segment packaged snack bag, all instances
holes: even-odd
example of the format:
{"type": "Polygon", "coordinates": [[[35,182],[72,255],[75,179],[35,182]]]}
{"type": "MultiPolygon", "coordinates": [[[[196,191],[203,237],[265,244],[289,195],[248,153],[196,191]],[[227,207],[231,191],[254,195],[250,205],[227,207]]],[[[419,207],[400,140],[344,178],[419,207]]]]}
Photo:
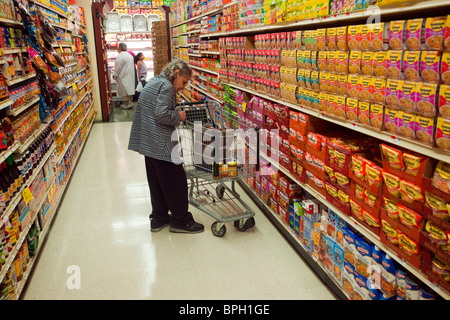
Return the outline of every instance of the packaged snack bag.
{"type": "MultiPolygon", "coordinates": [[[[336,30],[336,45],[338,50],[347,51],[349,50],[347,39],[347,26],[342,26],[344,27],[337,27],[336,30]]],[[[334,50],[330,48],[330,45],[328,45],[329,50],[334,50]]]]}
{"type": "Polygon", "coordinates": [[[300,69],[304,69],[305,58],[304,57],[304,51],[302,50],[297,50],[296,58],[297,62],[297,67],[300,69]]]}
{"type": "Polygon", "coordinates": [[[419,68],[420,61],[421,51],[405,51],[403,58],[403,72],[404,70],[405,79],[409,81],[420,81],[420,77],[419,68]]]}
{"type": "Polygon", "coordinates": [[[432,50],[438,51],[444,49],[444,37],[445,33],[446,17],[442,16],[443,17],[434,17],[426,19],[425,28],[425,39],[426,49],[431,51],[432,50]]]}
{"type": "Polygon", "coordinates": [[[438,51],[423,51],[421,55],[420,64],[421,76],[423,81],[429,83],[440,83],[440,65],[441,53],[438,51]]]}
{"type": "Polygon", "coordinates": [[[450,120],[439,117],[437,118],[436,133],[436,144],[438,148],[445,150],[450,150],[450,120]]]}
{"type": "Polygon", "coordinates": [[[383,51],[388,50],[389,46],[389,23],[388,23],[380,22],[382,23],[378,23],[372,24],[372,28],[370,45],[369,50],[372,51],[383,51]]]}
{"type": "Polygon", "coordinates": [[[404,50],[406,49],[405,40],[405,20],[400,20],[396,21],[391,21],[390,23],[389,38],[389,45],[391,50],[404,50]]]}
{"type": "Polygon", "coordinates": [[[450,85],[450,52],[443,52],[441,62],[441,81],[443,84],[450,85]]]}
{"type": "Polygon", "coordinates": [[[348,120],[355,121],[358,117],[358,99],[352,98],[347,98],[346,105],[346,116],[348,120]]]}
{"type": "Polygon", "coordinates": [[[370,107],[370,103],[365,101],[359,101],[358,106],[358,118],[359,122],[365,125],[369,126],[369,121],[370,107]]]}
{"type": "Polygon", "coordinates": [[[329,79],[328,86],[330,92],[337,95],[338,89],[337,79],[338,75],[334,73],[330,73],[329,75],[329,79]]]}
{"type": "Polygon", "coordinates": [[[413,19],[407,20],[406,27],[406,45],[407,49],[413,51],[426,50],[425,39],[425,20],[421,18],[413,19]]]}
{"type": "Polygon", "coordinates": [[[425,144],[430,146],[434,145],[435,129],[435,118],[433,117],[428,117],[420,115],[416,115],[416,126],[415,128],[416,132],[416,136],[419,141],[425,144]]]}
{"type": "Polygon", "coordinates": [[[327,72],[320,72],[319,77],[319,86],[321,91],[324,92],[329,92],[328,84],[329,82],[329,73],[327,72]]]}
{"type": "Polygon", "coordinates": [[[350,51],[349,58],[349,65],[348,69],[350,74],[355,74],[360,75],[361,73],[361,56],[362,52],[360,51],[350,51]]]}
{"type": "Polygon", "coordinates": [[[372,78],[367,76],[361,76],[361,90],[359,94],[359,99],[363,101],[370,102],[372,101],[373,90],[372,83],[372,78]]]}
{"type": "Polygon", "coordinates": [[[448,15],[446,19],[446,26],[444,36],[444,48],[446,51],[450,51],[450,15],[448,15]]]}
{"type": "Polygon", "coordinates": [[[394,134],[398,134],[399,120],[399,114],[398,110],[393,109],[386,107],[385,114],[385,127],[387,131],[394,134]]]}
{"type": "Polygon", "coordinates": [[[347,39],[349,51],[350,50],[360,51],[361,49],[361,43],[360,45],[361,37],[361,25],[351,25],[349,27],[348,25],[348,30],[347,39]]]}
{"type": "Polygon", "coordinates": [[[372,76],[373,74],[373,61],[374,53],[369,51],[365,52],[362,52],[361,57],[361,62],[360,67],[361,65],[361,71],[363,75],[368,76],[372,76]]]}
{"type": "Polygon", "coordinates": [[[399,108],[398,103],[398,92],[400,89],[400,81],[392,79],[387,79],[386,86],[386,100],[387,106],[388,106],[392,109],[397,109],[399,108]]]}
{"type": "Polygon", "coordinates": [[[345,96],[349,95],[348,94],[348,83],[347,81],[348,77],[346,74],[342,74],[337,76],[338,94],[345,96]]]}
{"type": "Polygon", "coordinates": [[[387,54],[387,77],[393,79],[401,80],[403,78],[402,71],[401,66],[402,68],[403,51],[388,51],[387,54]]]}
{"type": "Polygon", "coordinates": [[[417,113],[418,113],[424,116],[431,117],[435,116],[437,113],[438,98],[439,96],[437,89],[438,85],[419,82],[417,86],[417,113]]]}
{"type": "Polygon", "coordinates": [[[388,52],[384,51],[373,52],[373,71],[375,76],[377,77],[386,78],[387,76],[387,53],[388,52]]]}
{"type": "Polygon", "coordinates": [[[383,126],[384,109],[384,105],[380,104],[371,104],[370,109],[370,126],[376,129],[381,131],[383,126]]]}
{"type": "Polygon", "coordinates": [[[416,95],[417,91],[417,87],[418,83],[416,82],[404,81],[400,81],[400,86],[398,96],[398,100],[399,108],[404,111],[409,112],[415,112],[416,110],[416,105],[417,99],[416,95]]]}
{"type": "Polygon", "coordinates": [[[360,49],[363,51],[367,51],[371,50],[372,27],[372,24],[364,24],[360,26],[360,49]]]}
{"type": "Polygon", "coordinates": [[[372,100],[373,102],[381,104],[385,104],[386,98],[386,79],[380,78],[372,77],[372,91],[373,89],[372,100]]]}
{"type": "Polygon", "coordinates": [[[349,96],[353,98],[357,98],[359,97],[359,93],[361,90],[361,77],[358,75],[349,74],[348,77],[348,92],[349,96]]]}
{"type": "Polygon", "coordinates": [[[349,52],[347,51],[337,51],[336,56],[336,72],[339,74],[348,74],[349,72],[349,52]]]}
{"type": "Polygon", "coordinates": [[[317,29],[317,49],[323,51],[323,50],[327,50],[327,42],[326,44],[327,36],[327,29],[325,28],[320,28],[322,29],[317,29]]]}
{"type": "Polygon", "coordinates": [[[438,105],[439,113],[439,117],[450,120],[450,86],[446,85],[442,85],[440,86],[439,95],[438,105]]]}
{"type": "Polygon", "coordinates": [[[327,67],[327,51],[319,51],[318,54],[318,63],[317,61],[319,71],[324,72],[325,72],[328,70],[327,67]]]}
{"type": "Polygon", "coordinates": [[[336,50],[337,48],[337,41],[336,36],[337,28],[333,27],[326,29],[326,45],[329,51],[330,50],[336,50]]]}
{"type": "Polygon", "coordinates": [[[400,111],[399,114],[399,135],[400,135],[406,138],[416,140],[415,132],[416,116],[414,113],[409,113],[404,111],[400,111]]]}
{"type": "Polygon", "coordinates": [[[332,72],[336,72],[336,51],[328,51],[327,54],[327,67],[328,71],[332,72]]]}

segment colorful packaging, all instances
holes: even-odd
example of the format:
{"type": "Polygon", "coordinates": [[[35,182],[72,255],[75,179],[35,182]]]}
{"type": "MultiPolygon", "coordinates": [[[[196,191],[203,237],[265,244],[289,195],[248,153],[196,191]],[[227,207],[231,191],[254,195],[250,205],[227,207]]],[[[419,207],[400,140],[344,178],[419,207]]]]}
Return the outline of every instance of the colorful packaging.
{"type": "Polygon", "coordinates": [[[387,131],[394,134],[398,134],[399,120],[399,114],[398,110],[393,109],[386,107],[385,112],[385,127],[387,131]]]}
{"type": "Polygon", "coordinates": [[[327,42],[326,44],[327,36],[327,29],[325,28],[320,28],[322,29],[317,29],[317,47],[319,51],[327,50],[327,42]]]}
{"type": "Polygon", "coordinates": [[[349,26],[348,27],[348,31],[347,38],[348,46],[349,50],[361,51],[361,47],[360,43],[361,39],[361,25],[351,25],[349,26]]]}
{"type": "Polygon", "coordinates": [[[431,51],[432,50],[438,51],[444,49],[444,38],[446,22],[446,16],[440,17],[434,17],[426,19],[425,28],[425,39],[426,49],[431,51]]]}
{"type": "Polygon", "coordinates": [[[405,32],[404,34],[405,24],[405,20],[400,20],[396,21],[391,21],[390,23],[389,36],[389,46],[391,50],[404,50],[406,49],[405,32]]]}
{"type": "Polygon", "coordinates": [[[364,24],[360,26],[360,49],[363,51],[367,51],[371,50],[372,27],[372,24],[364,24]]]}
{"type": "Polygon", "coordinates": [[[426,50],[425,39],[425,20],[421,18],[413,19],[407,20],[406,27],[406,46],[408,50],[417,51],[422,50],[426,50]]]}
{"type": "Polygon", "coordinates": [[[357,98],[359,97],[359,93],[361,90],[361,77],[358,75],[349,74],[348,77],[348,93],[351,98],[357,98]]]}
{"type": "Polygon", "coordinates": [[[336,51],[328,51],[327,54],[327,70],[331,72],[336,72],[336,51]]]}
{"type": "Polygon", "coordinates": [[[440,67],[441,73],[441,79],[442,83],[447,84],[445,85],[450,85],[450,52],[443,52],[442,54],[441,65],[441,69],[440,67]]]}
{"type": "Polygon", "coordinates": [[[439,112],[439,116],[445,119],[450,119],[450,85],[441,85],[439,92],[438,106],[439,112]]]}
{"type": "Polygon", "coordinates": [[[381,131],[383,126],[384,109],[384,105],[380,104],[371,104],[370,109],[370,117],[369,115],[370,121],[370,126],[376,129],[381,131]]]}
{"type": "Polygon", "coordinates": [[[385,78],[387,77],[387,53],[388,52],[384,51],[373,52],[373,69],[374,75],[378,77],[385,78]]]}
{"type": "Polygon", "coordinates": [[[386,79],[373,77],[372,80],[372,101],[376,103],[385,104],[386,98],[386,79]]]}
{"type": "Polygon", "coordinates": [[[436,144],[438,148],[445,150],[450,150],[450,120],[439,117],[437,118],[436,133],[436,144]]]}
{"type": "Polygon", "coordinates": [[[363,101],[371,102],[372,100],[373,89],[372,86],[372,78],[367,76],[361,76],[361,90],[359,94],[359,99],[363,101]]]}
{"type": "Polygon", "coordinates": [[[408,112],[415,112],[416,110],[416,103],[417,99],[416,95],[417,91],[417,88],[418,82],[400,81],[400,84],[398,94],[398,103],[400,110],[402,110],[408,112]]]}
{"type": "Polygon", "coordinates": [[[358,106],[358,118],[359,122],[365,125],[369,125],[370,107],[370,103],[365,101],[359,101],[358,106]]]}
{"type": "Polygon", "coordinates": [[[387,297],[391,297],[395,296],[397,287],[396,274],[397,270],[396,263],[388,254],[383,254],[382,257],[381,288],[383,292],[387,297]]]}
{"type": "Polygon", "coordinates": [[[444,47],[446,51],[450,51],[450,15],[448,15],[446,21],[446,27],[444,37],[444,47]]]}
{"type": "Polygon", "coordinates": [[[349,52],[347,51],[337,51],[336,58],[336,72],[339,74],[348,74],[349,72],[349,52]]]}
{"type": "Polygon", "coordinates": [[[319,51],[318,53],[318,57],[317,62],[319,71],[323,72],[328,70],[327,67],[327,51],[319,51]]]}
{"type": "Polygon", "coordinates": [[[399,107],[398,102],[398,98],[400,87],[400,81],[392,79],[387,79],[386,86],[386,102],[388,107],[392,109],[398,109],[399,107]]]}
{"type": "Polygon", "coordinates": [[[372,76],[373,74],[373,59],[374,53],[372,52],[363,52],[361,55],[361,64],[360,62],[361,73],[366,76],[372,76]]]}
{"type": "Polygon", "coordinates": [[[358,117],[358,99],[354,98],[347,98],[346,105],[346,116],[348,120],[355,121],[358,117]]]}
{"type": "MultiPolygon", "coordinates": [[[[418,113],[424,116],[431,117],[435,116],[437,114],[436,107],[438,104],[438,99],[439,97],[436,84],[431,84],[419,82],[417,86],[417,113],[418,113]]],[[[450,117],[450,112],[449,115],[450,117]]]]}
{"type": "Polygon", "coordinates": [[[440,63],[441,53],[437,51],[423,51],[421,55],[420,65],[421,75],[423,81],[429,83],[439,83],[440,79],[440,63]]]}
{"type": "Polygon", "coordinates": [[[420,81],[420,75],[419,70],[421,51],[405,51],[403,59],[403,69],[406,81],[420,81]]]}
{"type": "Polygon", "coordinates": [[[337,49],[336,36],[336,28],[332,27],[326,29],[326,45],[329,51],[330,50],[335,50],[337,49]]]}
{"type": "Polygon", "coordinates": [[[433,117],[429,117],[418,115],[417,114],[416,119],[415,134],[418,140],[423,143],[431,146],[434,145],[435,129],[435,118],[433,117]]]}
{"type": "Polygon", "coordinates": [[[392,50],[387,52],[387,77],[393,79],[401,80],[403,78],[402,71],[402,67],[403,51],[392,51],[392,50]]]}
{"type": "Polygon", "coordinates": [[[416,115],[413,113],[409,113],[404,111],[400,111],[399,114],[399,135],[400,135],[406,138],[415,140],[416,138],[415,133],[416,115]]]}
{"type": "MultiPolygon", "coordinates": [[[[341,27],[337,27],[336,30],[336,46],[338,50],[347,51],[349,50],[347,39],[347,31],[348,27],[347,26],[343,26],[341,27]]],[[[330,45],[328,45],[328,49],[331,50],[335,50],[330,47],[330,45]]]]}
{"type": "Polygon", "coordinates": [[[346,74],[342,74],[337,76],[338,94],[345,96],[349,95],[348,94],[348,80],[347,82],[348,77],[346,74]]]}
{"type": "Polygon", "coordinates": [[[382,23],[378,23],[372,24],[371,40],[369,50],[372,51],[383,51],[388,50],[389,46],[389,23],[380,22],[382,23]]]}

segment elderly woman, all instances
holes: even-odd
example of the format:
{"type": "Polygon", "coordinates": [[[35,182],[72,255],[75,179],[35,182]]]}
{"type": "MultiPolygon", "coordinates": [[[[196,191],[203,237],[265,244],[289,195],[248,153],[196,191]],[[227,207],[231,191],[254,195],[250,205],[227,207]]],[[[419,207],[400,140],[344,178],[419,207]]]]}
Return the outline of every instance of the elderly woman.
{"type": "Polygon", "coordinates": [[[141,154],[145,157],[146,174],[150,190],[152,209],[150,216],[151,231],[156,232],[161,230],[170,223],[170,232],[189,233],[197,233],[204,231],[204,226],[194,221],[192,214],[188,210],[188,188],[186,174],[182,165],[177,159],[171,159],[172,151],[177,144],[171,138],[176,126],[187,117],[184,111],[176,111],[176,93],[183,90],[192,75],[192,71],[186,62],[179,60],[174,60],[167,64],[160,75],[156,76],[149,81],[141,92],[136,108],[132,124],[128,148],[141,154]]]}

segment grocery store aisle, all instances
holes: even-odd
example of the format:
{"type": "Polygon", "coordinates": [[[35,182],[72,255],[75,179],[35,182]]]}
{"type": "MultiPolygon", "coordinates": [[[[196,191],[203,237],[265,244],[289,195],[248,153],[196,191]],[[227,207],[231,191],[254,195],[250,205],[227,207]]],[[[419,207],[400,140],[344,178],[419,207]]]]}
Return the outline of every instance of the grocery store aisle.
{"type": "Polygon", "coordinates": [[[130,122],[95,123],[40,257],[22,299],[246,299],[335,299],[335,297],[301,259],[295,251],[261,212],[256,211],[256,227],[242,234],[229,224],[227,233],[223,239],[211,235],[210,226],[213,221],[208,215],[192,210],[197,221],[205,224],[205,232],[198,234],[171,234],[167,228],[158,233],[150,233],[148,217],[150,210],[149,190],[146,182],[143,156],[127,150],[130,122]]]}

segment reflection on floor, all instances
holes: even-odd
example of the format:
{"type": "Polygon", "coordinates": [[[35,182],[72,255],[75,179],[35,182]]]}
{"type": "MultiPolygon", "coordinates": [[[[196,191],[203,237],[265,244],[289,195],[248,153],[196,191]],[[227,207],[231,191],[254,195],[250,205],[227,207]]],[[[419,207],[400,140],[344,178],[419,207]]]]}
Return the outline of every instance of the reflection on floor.
{"type": "Polygon", "coordinates": [[[115,101],[117,102],[113,102],[114,106],[109,119],[110,122],[123,122],[132,121],[137,102],[133,102],[133,108],[127,109],[122,108],[120,105],[124,105],[124,103],[119,102],[121,101],[115,101]]]}

